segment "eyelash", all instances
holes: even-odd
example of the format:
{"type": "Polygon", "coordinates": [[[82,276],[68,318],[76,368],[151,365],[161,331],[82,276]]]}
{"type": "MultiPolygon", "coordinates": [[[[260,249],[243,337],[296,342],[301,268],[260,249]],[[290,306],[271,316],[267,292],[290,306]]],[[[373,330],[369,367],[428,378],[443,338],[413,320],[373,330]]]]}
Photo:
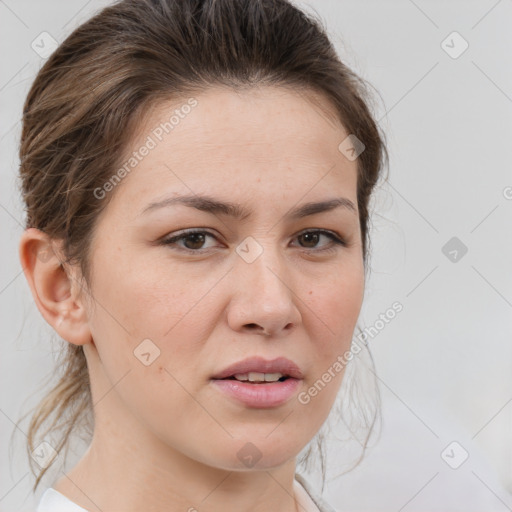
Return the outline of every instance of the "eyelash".
{"type": "MultiPolygon", "coordinates": [[[[208,231],[200,230],[188,230],[176,235],[162,239],[160,244],[170,246],[195,234],[202,234],[217,238],[213,234],[208,231]]],[[[346,248],[347,244],[343,238],[333,232],[325,230],[317,229],[315,230],[307,230],[296,235],[296,238],[307,234],[318,234],[327,236],[335,244],[346,248]]],[[[337,247],[331,246],[321,249],[302,248],[305,252],[324,253],[335,251],[337,247]]],[[[195,250],[176,246],[177,250],[189,253],[200,254],[208,251],[210,249],[199,249],[195,250]]]]}

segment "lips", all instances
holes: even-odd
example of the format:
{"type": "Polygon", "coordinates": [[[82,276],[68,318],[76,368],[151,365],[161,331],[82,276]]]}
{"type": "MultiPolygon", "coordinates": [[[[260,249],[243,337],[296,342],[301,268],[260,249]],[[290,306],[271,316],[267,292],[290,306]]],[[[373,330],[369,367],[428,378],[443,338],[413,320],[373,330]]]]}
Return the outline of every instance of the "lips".
{"type": "Polygon", "coordinates": [[[280,357],[273,360],[267,360],[261,357],[251,357],[230,365],[211,378],[215,380],[229,379],[238,374],[247,374],[252,372],[257,373],[269,374],[276,373],[281,373],[284,377],[297,379],[299,380],[303,378],[303,374],[299,367],[292,361],[284,357],[280,357]]]}
{"type": "Polygon", "coordinates": [[[210,379],[212,386],[230,400],[249,408],[268,409],[279,407],[289,403],[299,390],[303,377],[301,369],[292,361],[283,357],[272,360],[266,360],[260,357],[251,357],[229,366],[210,379]],[[281,378],[276,381],[277,374],[281,374],[281,378]],[[267,376],[273,381],[267,383],[267,376]],[[265,381],[260,380],[264,373],[265,381]],[[248,377],[249,381],[240,379],[248,377]],[[258,378],[258,382],[250,381],[258,378]]]}

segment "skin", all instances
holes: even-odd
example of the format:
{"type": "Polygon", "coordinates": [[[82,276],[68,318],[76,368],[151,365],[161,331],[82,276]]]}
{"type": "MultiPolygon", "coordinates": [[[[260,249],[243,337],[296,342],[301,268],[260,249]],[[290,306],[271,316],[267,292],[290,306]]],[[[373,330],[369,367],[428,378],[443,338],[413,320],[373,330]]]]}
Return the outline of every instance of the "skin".
{"type": "MultiPolygon", "coordinates": [[[[80,293],[78,268],[59,265],[59,244],[54,244],[55,257],[43,258],[49,239],[34,227],[24,232],[20,244],[20,259],[37,306],[48,323],[67,342],[83,346],[89,367],[95,418],[93,442],[79,463],[53,486],[85,509],[108,511],[182,511],[195,509],[215,512],[229,510],[290,512],[296,510],[293,487],[296,457],[326,420],[341,384],[343,370],[305,406],[296,399],[299,392],[306,390],[350,347],[364,292],[364,268],[357,205],[357,161],[348,161],[337,148],[349,133],[325,114],[331,106],[321,97],[314,104],[308,97],[284,88],[267,87],[239,92],[215,87],[195,96],[199,104],[113,189],[110,203],[100,217],[91,243],[92,278],[86,293],[80,293]],[[228,365],[255,354],[270,360],[281,355],[293,360],[305,374],[297,393],[282,406],[265,409],[250,408],[220,393],[209,379],[228,365]],[[180,204],[140,214],[152,202],[168,197],[204,194],[237,203],[252,212],[245,220],[204,212],[180,204]],[[293,207],[339,197],[351,200],[356,211],[341,207],[292,220],[284,216],[293,207]],[[202,242],[190,237],[172,245],[157,244],[158,239],[192,228],[202,228],[211,234],[202,242]],[[133,353],[143,339],[151,339],[161,354],[146,367],[133,353]],[[249,264],[234,249],[251,235],[264,252],[249,264]],[[263,456],[253,467],[245,467],[236,453],[250,441],[263,456]],[[344,238],[347,246],[337,245],[324,235],[308,239],[300,233],[312,229],[329,230],[344,238]]],[[[140,147],[152,130],[186,102],[161,103],[150,114],[129,152],[140,147]]]]}

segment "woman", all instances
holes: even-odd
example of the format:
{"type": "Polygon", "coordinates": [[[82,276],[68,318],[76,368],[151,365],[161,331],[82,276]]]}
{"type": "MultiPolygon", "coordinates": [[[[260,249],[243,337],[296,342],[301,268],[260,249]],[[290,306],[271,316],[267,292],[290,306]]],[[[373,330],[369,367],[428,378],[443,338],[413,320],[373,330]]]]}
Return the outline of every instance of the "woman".
{"type": "Polygon", "coordinates": [[[365,101],[363,82],[341,63],[320,24],[285,0],[124,0],[105,9],[74,31],[42,67],[26,99],[20,152],[22,189],[27,213],[26,229],[20,243],[20,258],[38,310],[68,346],[62,379],[36,412],[29,429],[29,452],[41,469],[36,485],[73,430],[92,420],[90,445],[76,466],[45,491],[37,510],[123,510],[236,510],[259,511],[332,510],[296,471],[296,457],[317,434],[332,408],[342,382],[363,297],[368,245],[368,204],[386,155],[383,139],[365,101]],[[67,414],[67,429],[60,443],[36,444],[35,437],[52,412],[56,415],[48,433],[67,414]]]}

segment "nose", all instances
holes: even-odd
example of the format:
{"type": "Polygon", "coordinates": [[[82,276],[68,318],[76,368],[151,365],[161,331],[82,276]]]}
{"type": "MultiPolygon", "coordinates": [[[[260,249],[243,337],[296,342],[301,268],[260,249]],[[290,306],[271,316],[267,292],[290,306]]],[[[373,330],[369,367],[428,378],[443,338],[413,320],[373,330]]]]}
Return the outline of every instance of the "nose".
{"type": "Polygon", "coordinates": [[[250,263],[238,256],[231,277],[234,289],[228,308],[228,323],[233,330],[239,332],[262,334],[278,337],[287,335],[298,326],[301,321],[301,314],[297,306],[298,297],[292,282],[292,273],[276,252],[266,247],[258,258],[250,263]]]}

